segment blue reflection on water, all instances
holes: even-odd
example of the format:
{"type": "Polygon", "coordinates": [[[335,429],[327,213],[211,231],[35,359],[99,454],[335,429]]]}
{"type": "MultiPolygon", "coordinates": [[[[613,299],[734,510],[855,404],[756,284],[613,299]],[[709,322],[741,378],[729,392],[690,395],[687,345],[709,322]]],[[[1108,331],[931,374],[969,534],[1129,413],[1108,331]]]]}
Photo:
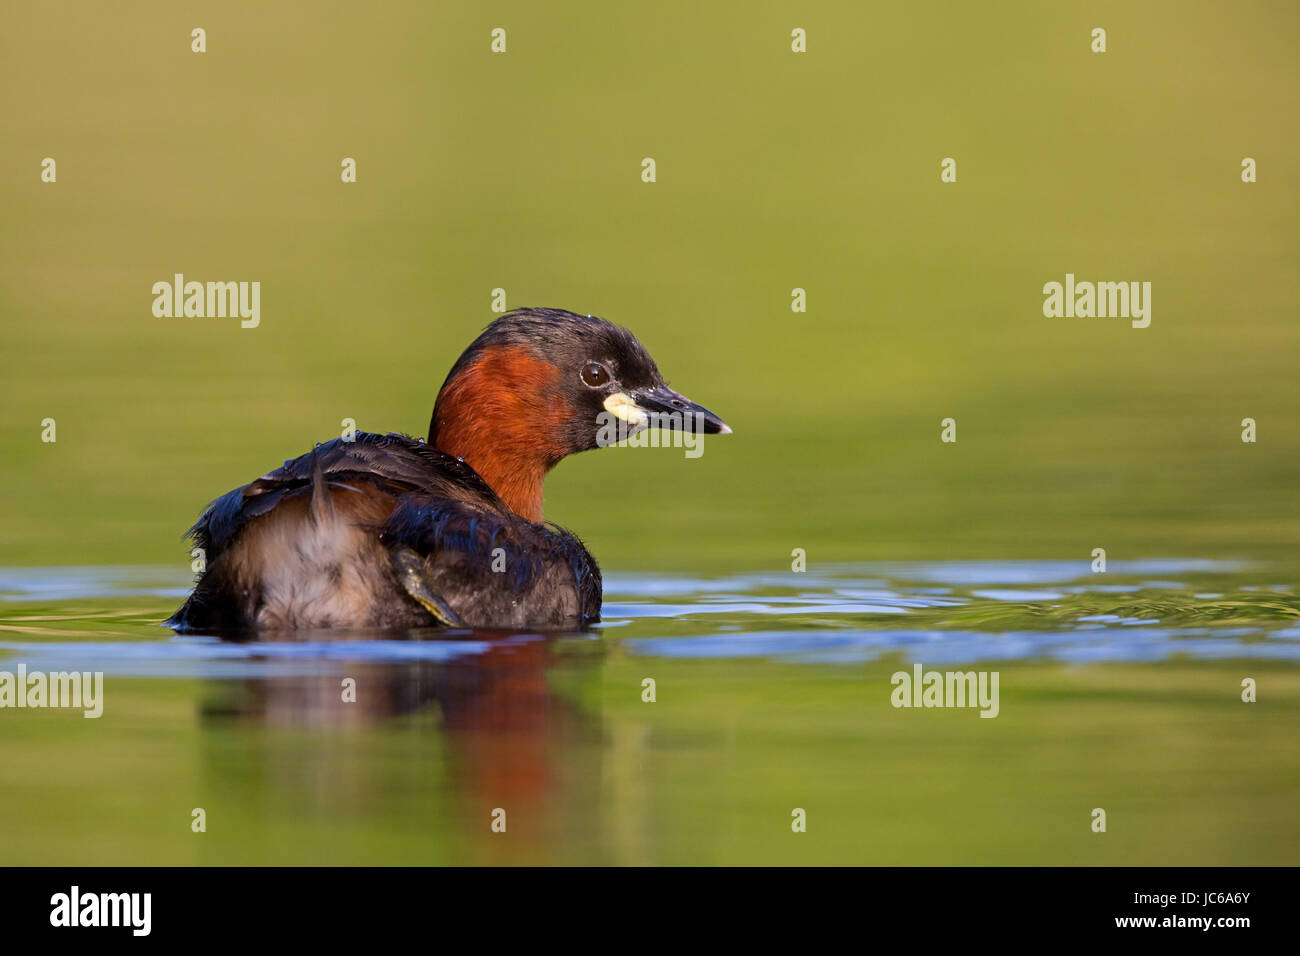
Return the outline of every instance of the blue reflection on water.
{"type": "MultiPolygon", "coordinates": [[[[1291,585],[1279,584],[1242,562],[1199,559],[1112,561],[1106,574],[1092,574],[1088,561],[961,561],[824,565],[806,573],[772,572],[718,577],[607,574],[603,623],[578,639],[611,644],[636,655],[682,658],[770,658],[788,661],[851,664],[893,654],[931,664],[1037,659],[1076,662],[1194,659],[1300,659],[1300,614],[1291,585]],[[1180,581],[1179,576],[1215,579],[1210,590],[1180,581]],[[906,628],[898,618],[929,615],[906,628]],[[1238,618],[1215,627],[1216,613],[1238,618]],[[1238,596],[1223,606],[1210,604],[1233,592],[1238,596]],[[1260,623],[1239,620],[1257,611],[1260,623]]],[[[157,636],[155,611],[186,594],[191,576],[172,567],[0,568],[0,630],[20,640],[0,643],[0,662],[6,670],[21,661],[31,669],[71,669],[154,677],[268,677],[335,672],[347,663],[443,662],[479,655],[504,644],[547,640],[542,635],[463,631],[345,632],[233,643],[213,637],[157,636]],[[88,611],[84,602],[121,597],[154,600],[141,611],[88,611]],[[123,614],[136,616],[122,625],[95,630],[123,614]],[[24,614],[22,608],[39,602],[39,613],[24,614]]]]}

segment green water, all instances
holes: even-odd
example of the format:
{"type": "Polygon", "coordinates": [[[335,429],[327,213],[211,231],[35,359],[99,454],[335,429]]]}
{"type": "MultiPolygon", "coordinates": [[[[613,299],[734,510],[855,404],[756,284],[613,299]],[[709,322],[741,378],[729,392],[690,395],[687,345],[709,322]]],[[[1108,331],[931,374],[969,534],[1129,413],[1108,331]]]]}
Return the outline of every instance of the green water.
{"type": "Polygon", "coordinates": [[[807,12],[772,3],[494,4],[232,2],[199,10],[151,0],[122,5],[5,4],[0,26],[0,665],[104,670],[105,714],[0,709],[0,863],[474,862],[1299,863],[1296,633],[1300,194],[1295,98],[1300,7],[1272,2],[820,4],[807,12]],[[177,641],[156,626],[183,597],[191,557],[179,536],[207,501],[340,433],[342,423],[422,435],[445,371],[486,322],[497,287],[507,302],[594,312],[631,327],[675,386],[735,428],[694,460],[673,449],[608,449],[564,461],[547,482],[546,516],[580,533],[609,575],[607,625],[588,636],[437,641],[406,635],[311,636],[290,649],[177,641]],[[890,675],[915,664],[1000,672],[1001,713],[892,708],[890,675]],[[261,281],[262,323],[153,317],[151,286],[180,272],[193,279],[261,281]],[[1041,289],[1065,276],[1153,283],[1152,323],[1044,317],[1041,289]],[[343,677],[358,679],[357,704],[337,701],[343,677]],[[939,182],[940,159],[957,159],[958,183],[939,182]],[[358,182],[339,182],[341,158],[357,158],[358,182]],[[1093,27],[1108,29],[1108,53],[1089,52],[1093,27]],[[508,29],[508,53],[488,51],[495,26],[508,29]],[[790,53],[792,27],[807,29],[808,53],[790,53]],[[208,53],[189,51],[194,26],[208,30],[208,53]],[[507,809],[507,833],[489,831],[494,807],[507,809]],[[45,156],[58,160],[57,183],[39,180],[45,156]],[[207,833],[190,832],[193,808],[207,809],[207,833]],[[1258,182],[1240,182],[1245,156],[1258,161],[1258,182]],[[1105,835],[1089,829],[1095,807],[1110,814],[1105,835]],[[792,809],[807,810],[807,833],[790,832],[792,809]],[[1257,680],[1258,702],[1240,701],[1244,677],[1257,680]],[[791,312],[793,288],[807,290],[807,313],[791,312]],[[657,160],[657,182],[640,181],[644,157],[657,160]]]}
{"type": "Polygon", "coordinates": [[[628,863],[1295,864],[1299,846],[1300,599],[1280,571],[1200,561],[1135,562],[1100,574],[1061,561],[843,566],[721,578],[611,577],[604,625],[586,635],[408,632],[318,633],[249,644],[161,636],[157,624],[180,580],[165,568],[0,572],[0,670],[103,670],[104,714],[95,720],[69,710],[5,711],[0,820],[5,863],[628,863]],[[998,672],[996,717],[972,708],[895,708],[892,675],[924,670],[998,672]],[[1107,832],[1092,832],[1093,810],[1106,810],[1107,832]],[[195,807],[206,813],[206,832],[190,830],[195,807]],[[1244,678],[1255,681],[1257,701],[1241,700],[1244,678]],[[806,832],[791,830],[794,810],[805,811],[806,832]],[[491,830],[496,810],[505,810],[505,833],[491,830]],[[356,681],[356,702],[342,699],[347,678],[356,681]]]}

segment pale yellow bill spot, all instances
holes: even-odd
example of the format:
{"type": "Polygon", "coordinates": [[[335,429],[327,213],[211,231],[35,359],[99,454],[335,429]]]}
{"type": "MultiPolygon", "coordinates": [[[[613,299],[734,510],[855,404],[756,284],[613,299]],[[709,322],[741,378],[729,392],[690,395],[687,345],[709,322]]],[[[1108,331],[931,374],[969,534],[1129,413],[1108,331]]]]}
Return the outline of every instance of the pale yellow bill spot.
{"type": "Polygon", "coordinates": [[[648,425],[648,415],[630,396],[622,392],[609,395],[604,401],[604,408],[618,419],[638,427],[648,425]]]}

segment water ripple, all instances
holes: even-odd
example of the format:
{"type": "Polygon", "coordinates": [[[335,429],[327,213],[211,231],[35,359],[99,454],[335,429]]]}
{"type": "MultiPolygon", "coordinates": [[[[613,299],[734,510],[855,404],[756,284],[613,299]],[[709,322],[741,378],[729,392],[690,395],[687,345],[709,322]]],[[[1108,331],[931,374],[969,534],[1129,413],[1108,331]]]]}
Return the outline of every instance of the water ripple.
{"type": "MultiPolygon", "coordinates": [[[[1077,662],[1189,659],[1300,659],[1300,602],[1287,576],[1239,561],[1199,559],[1112,560],[1106,574],[1092,574],[1089,561],[956,561],[820,565],[807,573],[761,572],[718,576],[607,574],[603,622],[581,638],[623,648],[630,654],[682,658],[763,658],[851,665],[890,654],[934,663],[1037,659],[1077,662]]],[[[346,663],[450,662],[513,643],[549,640],[538,635],[416,629],[408,632],[353,632],[234,643],[211,638],[177,638],[156,626],[188,589],[191,577],[184,568],[133,567],[0,568],[0,632],[18,641],[0,644],[0,662],[146,676],[280,676],[340,668],[346,663]]]]}

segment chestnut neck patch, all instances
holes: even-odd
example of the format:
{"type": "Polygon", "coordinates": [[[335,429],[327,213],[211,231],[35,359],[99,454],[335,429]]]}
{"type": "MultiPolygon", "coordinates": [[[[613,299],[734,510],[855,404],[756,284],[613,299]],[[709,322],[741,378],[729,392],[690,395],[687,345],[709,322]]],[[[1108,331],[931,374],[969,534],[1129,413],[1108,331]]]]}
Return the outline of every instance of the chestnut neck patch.
{"type": "Polygon", "coordinates": [[[445,383],[437,399],[429,441],[442,452],[463,458],[516,514],[535,522],[542,520],[543,483],[546,474],[568,451],[563,436],[563,425],[576,413],[558,386],[560,370],[522,345],[504,345],[485,348],[445,383]]]}

